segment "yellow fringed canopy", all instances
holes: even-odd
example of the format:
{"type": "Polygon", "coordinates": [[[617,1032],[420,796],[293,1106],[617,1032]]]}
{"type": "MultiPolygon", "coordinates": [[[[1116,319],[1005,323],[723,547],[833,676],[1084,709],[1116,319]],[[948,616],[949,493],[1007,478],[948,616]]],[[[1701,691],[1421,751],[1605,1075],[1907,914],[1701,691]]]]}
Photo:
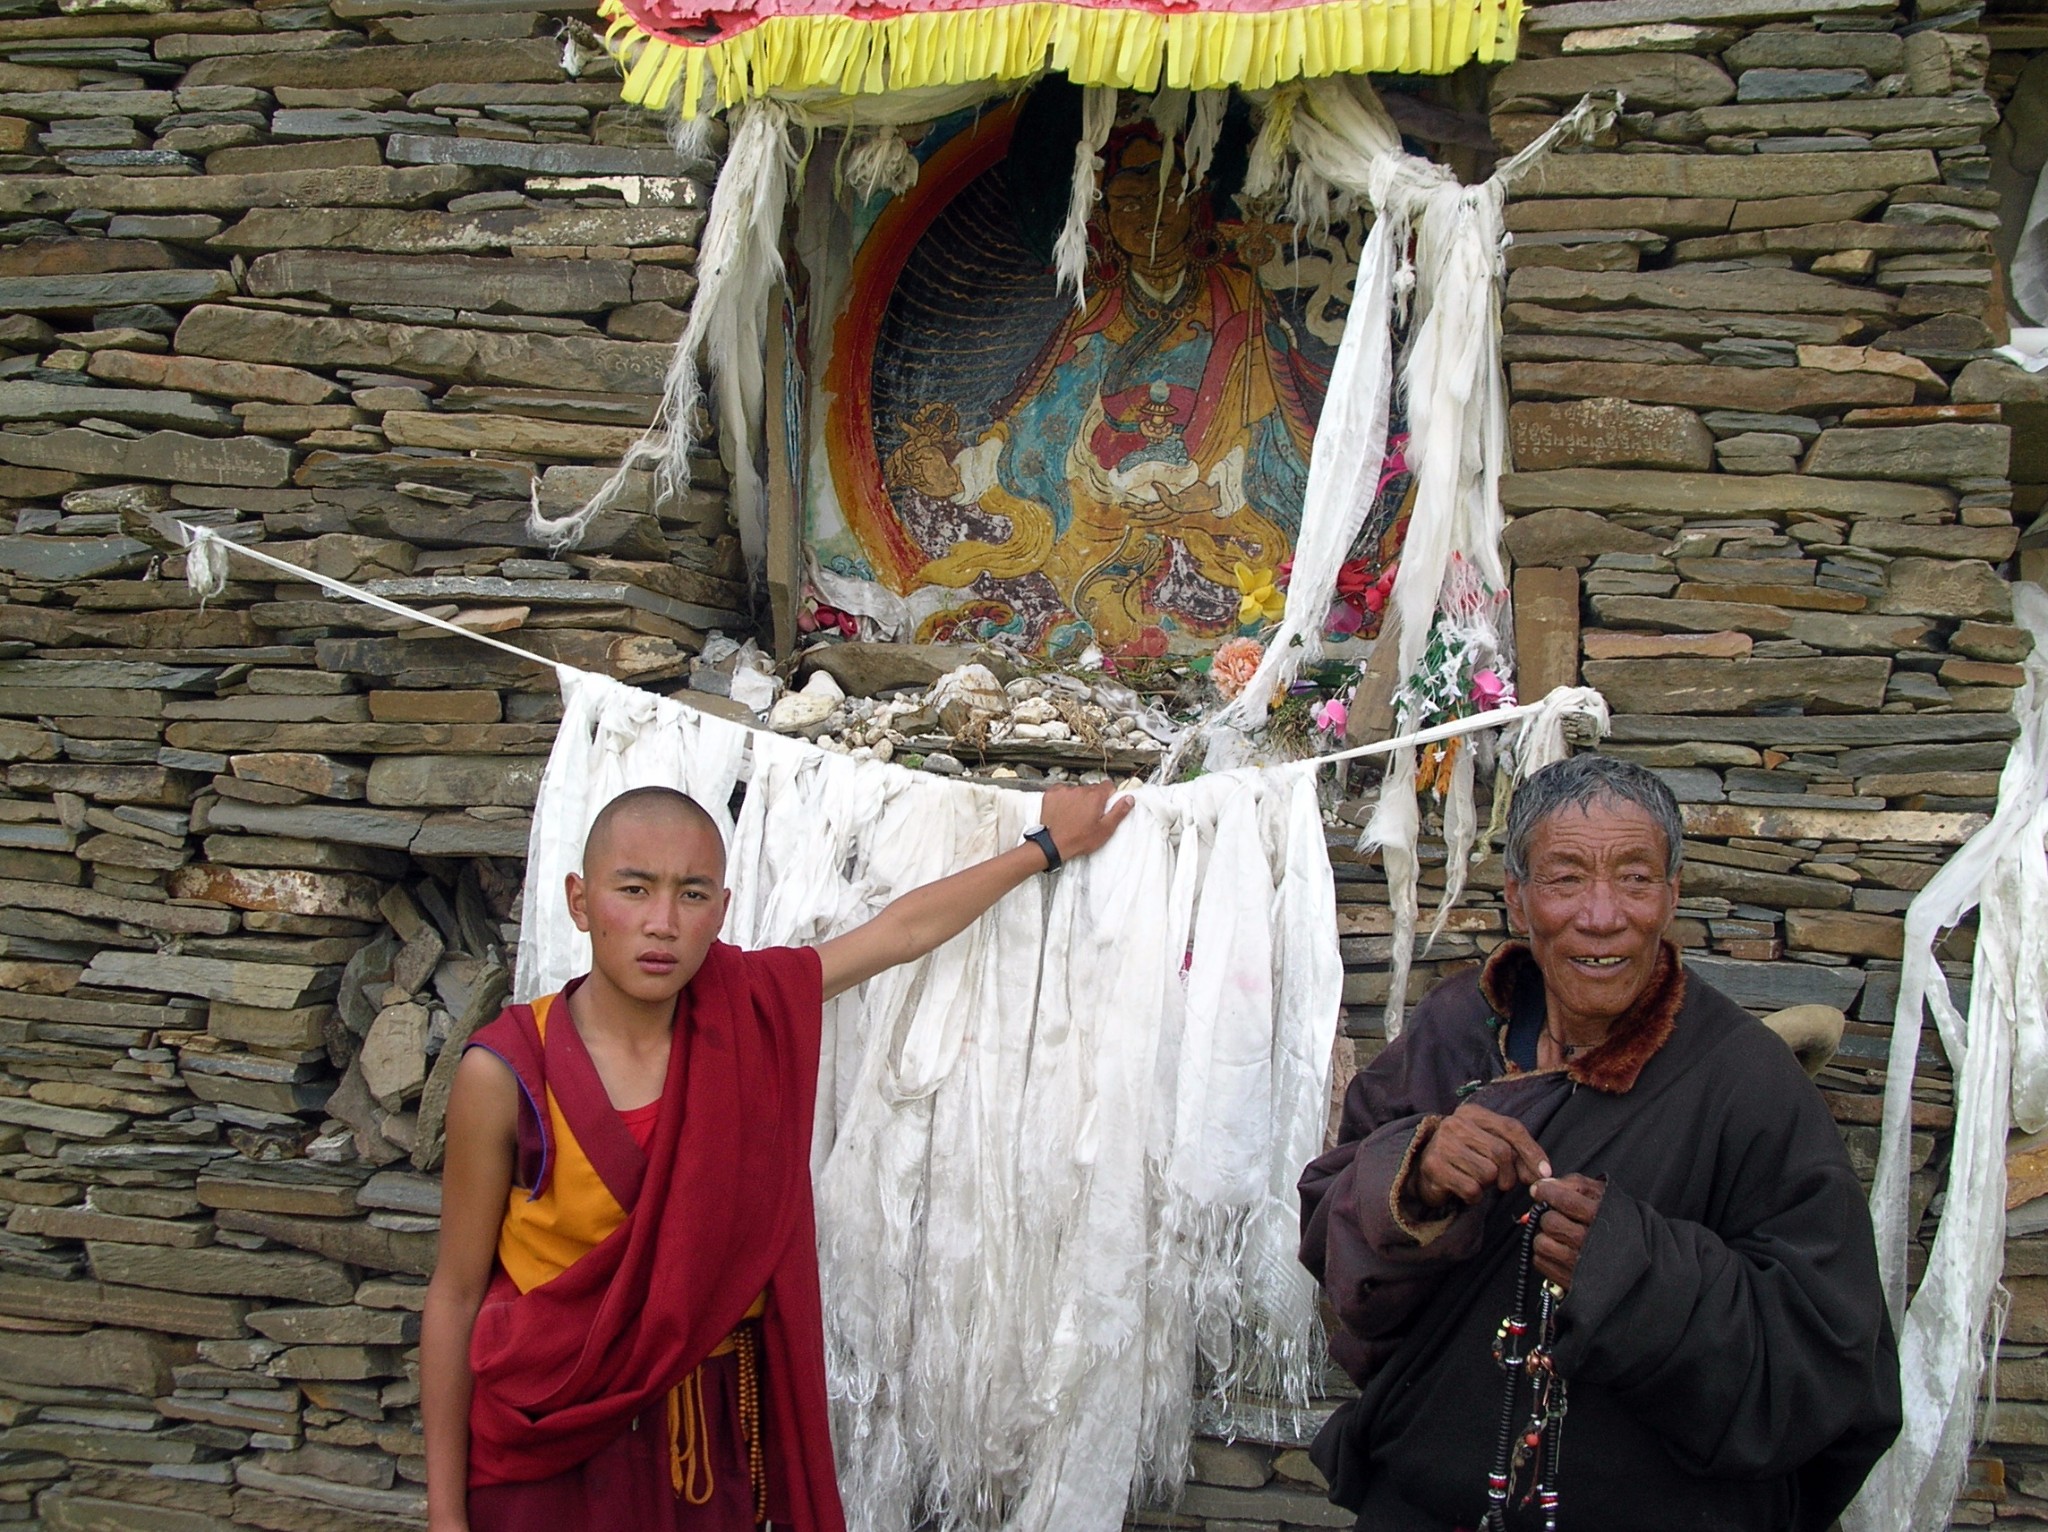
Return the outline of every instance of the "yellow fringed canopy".
{"type": "Polygon", "coordinates": [[[1303,4],[1157,7],[1135,0],[1114,7],[1047,0],[959,4],[909,11],[886,6],[757,2],[756,10],[677,14],[673,31],[650,0],[602,0],[608,43],[625,68],[625,99],[655,109],[676,108],[684,118],[771,94],[810,93],[857,97],[911,89],[1026,80],[1052,68],[1079,85],[1137,89],[1265,89],[1293,79],[1363,72],[1446,73],[1468,62],[1511,59],[1524,0],[1313,0],[1303,4]]]}

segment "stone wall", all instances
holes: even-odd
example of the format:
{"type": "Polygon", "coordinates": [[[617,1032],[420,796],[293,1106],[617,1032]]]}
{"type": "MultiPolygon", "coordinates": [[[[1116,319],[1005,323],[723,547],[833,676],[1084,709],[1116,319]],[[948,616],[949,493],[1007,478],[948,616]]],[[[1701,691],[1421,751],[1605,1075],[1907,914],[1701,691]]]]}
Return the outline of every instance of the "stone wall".
{"type": "MultiPolygon", "coordinates": [[[[708,629],[741,624],[744,601],[714,465],[677,501],[631,499],[575,555],[554,559],[523,530],[530,480],[552,511],[578,501],[647,416],[689,288],[703,189],[606,78],[565,78],[554,33],[579,7],[503,0],[348,0],[238,8],[229,0],[0,0],[0,510],[0,762],[0,1519],[67,1529],[400,1528],[420,1515],[415,1316],[431,1254],[447,1062],[504,991],[532,788],[557,710],[546,673],[242,568],[204,610],[185,591],[166,516],[198,520],[576,664],[675,691],[708,629]]],[[[1526,693],[1581,673],[1616,702],[1615,748],[1664,771],[1687,805],[1690,869],[1680,934],[1701,969],[1754,1008],[1825,999],[1853,1016],[1843,1056],[1820,1083],[1868,1171],[1904,903],[1991,803],[2021,653],[2002,578],[2017,542],[2006,463],[2013,412],[2048,404],[2036,384],[1981,358],[1996,320],[1976,148],[1993,115],[1977,38],[1867,0],[1717,0],[1668,25],[1656,0],[1593,0],[1533,12],[1525,59],[1495,80],[1496,132],[1512,144],[1588,87],[1623,83],[1632,105],[1613,142],[1561,163],[1514,202],[1510,335],[1519,472],[1507,482],[1526,693]]],[[[1994,1442],[1959,1521],[2040,1507],[2048,1441],[2048,1245],[2019,1238],[2007,1277],[2017,1299],[1994,1442]]],[[[1195,1482],[1177,1509],[1137,1520],[1195,1529],[1341,1525],[1298,1447],[1313,1418],[1197,1447],[1195,1482]]],[[[1383,882],[1335,830],[1351,1046],[1373,1052],[1390,948],[1383,882]]],[[[1412,979],[1411,997],[1505,939],[1493,863],[1412,979]]],[[[1950,1093],[1932,1043],[1920,1090],[1920,1206],[1937,1190],[1950,1093]]]]}

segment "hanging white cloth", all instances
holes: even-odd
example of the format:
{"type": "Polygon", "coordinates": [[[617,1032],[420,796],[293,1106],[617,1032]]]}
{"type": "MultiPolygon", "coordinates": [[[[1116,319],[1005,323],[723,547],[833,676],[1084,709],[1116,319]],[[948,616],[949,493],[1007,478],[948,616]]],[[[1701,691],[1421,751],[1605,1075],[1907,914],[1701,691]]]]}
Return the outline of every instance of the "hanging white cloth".
{"type": "MultiPolygon", "coordinates": [[[[1299,156],[1293,180],[1297,216],[1308,215],[1302,177],[1368,204],[1375,212],[1311,465],[1287,610],[1251,682],[1209,725],[1212,765],[1243,752],[1229,732],[1256,728],[1273,697],[1320,656],[1320,635],[1341,565],[1373,502],[1385,448],[1393,384],[1391,331],[1401,296],[1412,287],[1415,321],[1403,371],[1411,431],[1405,455],[1416,480],[1415,500],[1385,621],[1401,678],[1415,678],[1433,633],[1446,628],[1477,668],[1508,666],[1500,477],[1506,462],[1506,393],[1499,355],[1505,192],[1556,145],[1602,127],[1619,110],[1620,98],[1588,98],[1481,184],[1463,187],[1444,168],[1401,151],[1399,133],[1369,86],[1334,77],[1287,88],[1270,98],[1250,181],[1269,190],[1287,181],[1287,155],[1299,156]]],[[[1384,1027],[1391,1038],[1400,1031],[1418,904],[1420,808],[1414,791],[1415,757],[1408,749],[1391,756],[1361,848],[1380,850],[1394,918],[1393,961],[1384,1027]]],[[[1438,925],[1460,893],[1477,829],[1474,758],[1462,752],[1444,805],[1448,875],[1438,925]]],[[[1402,707],[1395,727],[1414,730],[1427,720],[1402,707]]]]}
{"type": "MultiPolygon", "coordinates": [[[[867,1532],[901,1532],[935,1506],[960,1528],[1113,1532],[1137,1483],[1175,1491],[1183,1478],[1198,1352],[1215,1387],[1250,1385],[1305,1400],[1323,1365],[1313,1282],[1295,1260],[1295,1177],[1320,1144],[1343,978],[1313,765],[1141,789],[1112,850],[1019,889],[938,953],[883,974],[830,1007],[814,1158],[831,1382],[848,1517],[867,1532]]],[[[591,674],[563,670],[564,721],[539,790],[518,971],[521,997],[556,989],[588,961],[559,892],[595,813],[616,791],[653,782],[683,788],[717,812],[743,778],[748,791],[730,838],[728,938],[747,946],[820,942],[871,917],[896,896],[1017,844],[1032,815],[1032,795],[952,782],[746,729],[591,674]]]]}
{"type": "Polygon", "coordinates": [[[2004,1257],[2006,1136],[2012,1124],[2032,1133],[2048,1125],[2048,593],[2023,581],[2013,587],[2014,614],[2036,641],[2016,710],[2020,731],[2003,770],[1996,814],[1918,893],[1906,913],[1904,958],[1886,1081],[1882,1145],[1871,1201],[1881,1273],[1899,1338],[1905,1425],[1842,1519],[1846,1532],[1932,1532],[1945,1527],[1967,1464],[1986,1352],[1986,1324],[2004,1257]],[[1955,1125],[1943,1214],[1918,1290],[1906,1304],[1912,1084],[1923,1024],[1923,1005],[1932,1011],[1955,1076],[1955,1125]],[[1974,907],[1980,912],[1968,1012],[1958,1012],[1935,954],[1935,942],[1974,907]]]}
{"type": "Polygon", "coordinates": [[[677,496],[690,482],[689,457],[696,442],[696,419],[706,400],[701,368],[708,363],[715,391],[721,456],[730,477],[733,520],[748,564],[758,570],[766,554],[766,502],[756,458],[763,431],[766,342],[774,298],[782,288],[781,223],[796,161],[788,107],[764,98],[737,108],[728,154],[716,185],[695,267],[698,283],[685,328],[669,364],[655,422],[627,452],[616,471],[585,505],[561,518],[548,518],[540,511],[536,478],[528,524],[556,550],[575,546],[598,515],[619,500],[637,470],[652,469],[661,495],[677,496]]]}

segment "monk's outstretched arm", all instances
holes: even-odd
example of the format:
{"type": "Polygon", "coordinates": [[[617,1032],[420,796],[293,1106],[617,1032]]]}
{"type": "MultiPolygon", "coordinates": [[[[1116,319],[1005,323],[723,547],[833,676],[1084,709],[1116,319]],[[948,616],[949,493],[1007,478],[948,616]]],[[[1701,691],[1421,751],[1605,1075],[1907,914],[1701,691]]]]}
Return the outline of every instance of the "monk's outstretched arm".
{"type": "Polygon", "coordinates": [[[494,1055],[476,1048],[461,1060],[447,1110],[442,1210],[437,1259],[424,1304],[421,1350],[422,1419],[425,1433],[430,1532],[467,1532],[468,1417],[471,1387],[469,1352],[472,1328],[491,1279],[498,1238],[512,1182],[516,1151],[518,1084],[508,1067],[494,1055]]]}
{"type": "MultiPolygon", "coordinates": [[[[870,921],[819,946],[826,1000],[893,966],[920,958],[960,933],[1008,893],[1048,867],[1044,854],[1036,844],[1027,843],[901,896],[870,921]]],[[[1128,799],[1113,804],[1114,784],[1105,783],[1086,788],[1054,788],[1043,794],[1041,817],[1064,863],[1091,853],[1106,843],[1132,807],[1128,799]]]]}

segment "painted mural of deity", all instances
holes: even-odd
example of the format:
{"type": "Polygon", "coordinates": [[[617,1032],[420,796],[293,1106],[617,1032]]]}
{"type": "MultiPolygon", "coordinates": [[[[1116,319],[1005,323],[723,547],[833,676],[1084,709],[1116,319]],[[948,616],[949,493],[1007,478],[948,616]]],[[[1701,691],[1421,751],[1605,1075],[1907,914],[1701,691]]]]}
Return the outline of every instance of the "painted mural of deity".
{"type": "Polygon", "coordinates": [[[1204,649],[1239,626],[1240,567],[1276,571],[1291,557],[1315,430],[1354,265],[1346,231],[1302,241],[1294,230],[1243,217],[1209,186],[1188,187],[1149,119],[1119,126],[1106,145],[1086,301],[1078,310],[1019,232],[1018,201],[995,156],[951,167],[957,186],[911,242],[879,315],[853,318],[873,328],[865,389],[867,442],[852,441],[852,454],[880,472],[838,475],[848,537],[815,539],[818,565],[841,580],[873,580],[900,598],[905,638],[998,638],[1035,652],[1068,653],[1087,645],[1142,654],[1204,649]]]}

